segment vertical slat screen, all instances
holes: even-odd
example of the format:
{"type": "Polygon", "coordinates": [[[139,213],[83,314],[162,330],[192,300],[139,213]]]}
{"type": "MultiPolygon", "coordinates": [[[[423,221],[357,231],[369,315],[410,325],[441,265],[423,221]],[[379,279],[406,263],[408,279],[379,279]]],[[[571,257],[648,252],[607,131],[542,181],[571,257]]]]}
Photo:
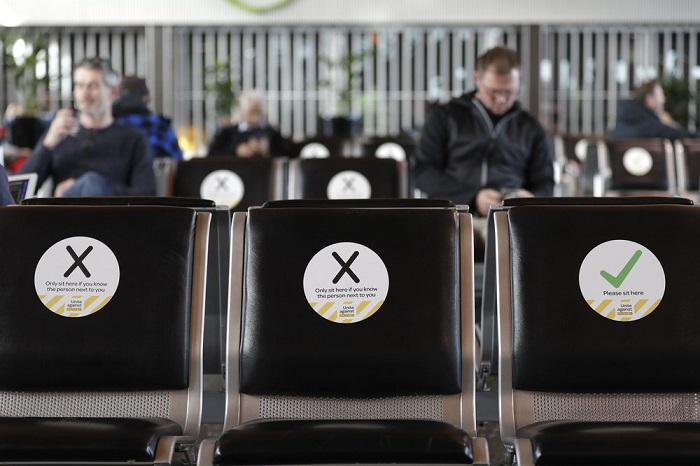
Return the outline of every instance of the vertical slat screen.
{"type": "MultiPolygon", "coordinates": [[[[424,121],[429,103],[445,101],[474,88],[473,72],[477,55],[492,45],[505,44],[520,50],[525,66],[545,71],[539,83],[523,81],[522,97],[524,101],[530,87],[539,85],[539,117],[551,132],[591,132],[603,135],[614,123],[619,99],[630,97],[632,88],[646,79],[671,75],[687,80],[689,91],[697,92],[700,78],[698,41],[700,25],[539,25],[539,56],[529,56],[527,30],[516,26],[465,25],[461,26],[362,26],[252,26],[208,27],[204,26],[95,28],[91,27],[23,28],[11,31],[27,34],[43,34],[51,39],[44,66],[50,81],[40,92],[49,112],[72,105],[72,64],[88,55],[110,56],[117,71],[145,75],[151,87],[158,86],[159,108],[169,114],[187,142],[189,156],[202,154],[218,126],[214,97],[207,91],[207,68],[217,63],[227,63],[237,93],[244,89],[259,88],[267,93],[269,119],[286,136],[299,140],[316,134],[319,115],[330,114],[339,107],[333,90],[319,84],[334,76],[323,59],[337,60],[349,54],[363,54],[355,65],[361,78],[351,90],[353,111],[362,113],[363,135],[397,135],[402,132],[417,133],[424,121]],[[161,81],[151,75],[160,70],[161,81]],[[151,43],[160,38],[159,47],[151,43]]],[[[0,86],[0,105],[4,108],[17,97],[4,62],[0,70],[6,77],[0,86]]],[[[689,102],[689,130],[698,129],[697,101],[689,102]]]]}
{"type": "MultiPolygon", "coordinates": [[[[548,123],[548,129],[553,132],[572,133],[592,132],[602,136],[614,126],[617,110],[617,102],[622,99],[630,98],[635,87],[648,79],[662,79],[671,76],[684,80],[690,92],[697,92],[700,75],[698,68],[698,40],[699,26],[612,25],[604,26],[561,25],[540,27],[541,41],[551,45],[541,48],[540,60],[552,63],[555,76],[550,83],[543,83],[548,91],[541,96],[540,109],[541,120],[548,123]]],[[[695,131],[698,126],[697,99],[688,102],[688,129],[695,131]]]]}

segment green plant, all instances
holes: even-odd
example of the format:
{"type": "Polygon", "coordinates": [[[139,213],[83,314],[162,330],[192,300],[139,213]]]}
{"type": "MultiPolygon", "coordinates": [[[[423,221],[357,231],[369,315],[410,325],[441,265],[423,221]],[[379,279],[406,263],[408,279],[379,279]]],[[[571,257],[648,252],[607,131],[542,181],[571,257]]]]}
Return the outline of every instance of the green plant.
{"type": "Polygon", "coordinates": [[[48,84],[49,76],[46,70],[47,55],[49,43],[46,36],[38,33],[24,34],[22,30],[10,30],[2,35],[3,49],[3,58],[6,68],[11,71],[13,82],[19,105],[23,108],[24,112],[31,115],[36,114],[40,110],[39,97],[39,88],[48,84]]]}
{"type": "Polygon", "coordinates": [[[373,55],[374,51],[371,48],[357,53],[343,55],[337,58],[323,57],[319,57],[319,63],[326,67],[326,74],[327,78],[318,81],[318,87],[328,89],[333,92],[334,100],[333,104],[337,114],[346,115],[350,114],[353,109],[352,102],[353,96],[357,95],[359,90],[362,88],[363,74],[362,62],[365,58],[373,55]]]}
{"type": "Polygon", "coordinates": [[[230,113],[235,101],[236,96],[234,91],[235,85],[232,75],[230,65],[228,61],[217,61],[214,65],[207,67],[205,71],[205,93],[215,99],[215,108],[217,115],[225,115],[230,113]]]}
{"type": "Polygon", "coordinates": [[[664,91],[666,98],[665,108],[671,115],[675,121],[679,123],[682,127],[687,128],[689,121],[689,103],[698,101],[698,95],[690,91],[689,80],[672,75],[668,75],[661,78],[659,82],[664,91]]]}

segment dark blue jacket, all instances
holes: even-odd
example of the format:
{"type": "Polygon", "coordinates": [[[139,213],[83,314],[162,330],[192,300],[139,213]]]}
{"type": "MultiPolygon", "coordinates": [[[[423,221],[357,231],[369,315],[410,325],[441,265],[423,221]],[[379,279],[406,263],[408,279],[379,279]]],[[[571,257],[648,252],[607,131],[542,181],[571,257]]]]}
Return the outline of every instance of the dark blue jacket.
{"type": "Polygon", "coordinates": [[[616,122],[615,127],[608,134],[608,138],[615,139],[654,138],[660,138],[677,139],[695,137],[693,134],[681,128],[677,128],[664,124],[654,112],[638,100],[623,100],[618,103],[616,122]]]}
{"type": "Polygon", "coordinates": [[[162,115],[153,114],[149,109],[140,96],[124,95],[116,99],[113,104],[113,114],[118,123],[138,128],[147,139],[154,157],[167,157],[177,161],[183,158],[183,154],[178,142],[177,136],[172,127],[172,123],[170,119],[162,115]]]}

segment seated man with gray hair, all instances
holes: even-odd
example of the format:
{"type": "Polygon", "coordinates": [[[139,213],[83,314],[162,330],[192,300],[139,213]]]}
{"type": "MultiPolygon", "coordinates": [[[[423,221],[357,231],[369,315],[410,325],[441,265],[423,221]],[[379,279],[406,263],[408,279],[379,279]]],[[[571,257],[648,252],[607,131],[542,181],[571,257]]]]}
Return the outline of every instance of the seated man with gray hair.
{"type": "Polygon", "coordinates": [[[208,149],[208,156],[229,155],[244,158],[259,156],[265,157],[290,156],[291,149],[289,143],[280,133],[268,123],[265,110],[266,104],[263,94],[258,91],[252,90],[243,92],[239,99],[239,108],[237,124],[222,128],[218,131],[208,149]]]}

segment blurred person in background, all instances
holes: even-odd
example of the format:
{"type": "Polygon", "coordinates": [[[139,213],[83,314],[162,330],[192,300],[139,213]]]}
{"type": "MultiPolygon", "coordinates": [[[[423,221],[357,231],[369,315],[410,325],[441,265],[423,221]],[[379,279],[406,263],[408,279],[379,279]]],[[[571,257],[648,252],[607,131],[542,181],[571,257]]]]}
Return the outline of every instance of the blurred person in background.
{"type": "Polygon", "coordinates": [[[232,155],[243,158],[256,157],[262,157],[289,156],[291,151],[290,144],[279,132],[268,123],[265,110],[266,103],[262,93],[255,90],[243,92],[239,99],[239,110],[236,124],[221,128],[216,134],[208,149],[207,155],[211,156],[226,155],[232,155]]]}
{"type": "Polygon", "coordinates": [[[154,157],[167,157],[176,161],[183,158],[183,154],[178,142],[177,136],[174,130],[170,119],[162,115],[155,114],[148,108],[151,101],[150,92],[144,78],[132,75],[128,75],[123,77],[119,87],[120,92],[118,98],[113,102],[112,109],[113,115],[119,123],[135,127],[145,135],[149,143],[154,157]]]}
{"type": "Polygon", "coordinates": [[[491,205],[500,203],[504,197],[552,196],[554,186],[553,147],[546,131],[535,117],[523,109],[519,101],[521,65],[517,52],[498,45],[479,56],[476,63],[475,78],[476,89],[433,109],[425,122],[417,148],[414,168],[415,186],[432,198],[446,198],[458,204],[467,204],[476,216],[486,216],[491,205]]]}
{"type": "Polygon", "coordinates": [[[676,139],[698,137],[679,126],[665,110],[664,106],[666,101],[665,93],[661,85],[654,79],[643,83],[634,90],[634,94],[632,99],[618,101],[615,127],[607,134],[610,139],[660,138],[676,139]]]}
{"type": "Polygon", "coordinates": [[[76,110],[64,108],[57,112],[48,129],[37,144],[28,160],[20,169],[20,173],[37,173],[39,187],[51,176],[53,183],[55,197],[74,196],[155,195],[155,177],[153,169],[153,158],[146,139],[138,129],[116,123],[112,114],[112,103],[116,96],[120,78],[113,69],[108,58],[85,58],[73,68],[73,93],[76,110]]]}

